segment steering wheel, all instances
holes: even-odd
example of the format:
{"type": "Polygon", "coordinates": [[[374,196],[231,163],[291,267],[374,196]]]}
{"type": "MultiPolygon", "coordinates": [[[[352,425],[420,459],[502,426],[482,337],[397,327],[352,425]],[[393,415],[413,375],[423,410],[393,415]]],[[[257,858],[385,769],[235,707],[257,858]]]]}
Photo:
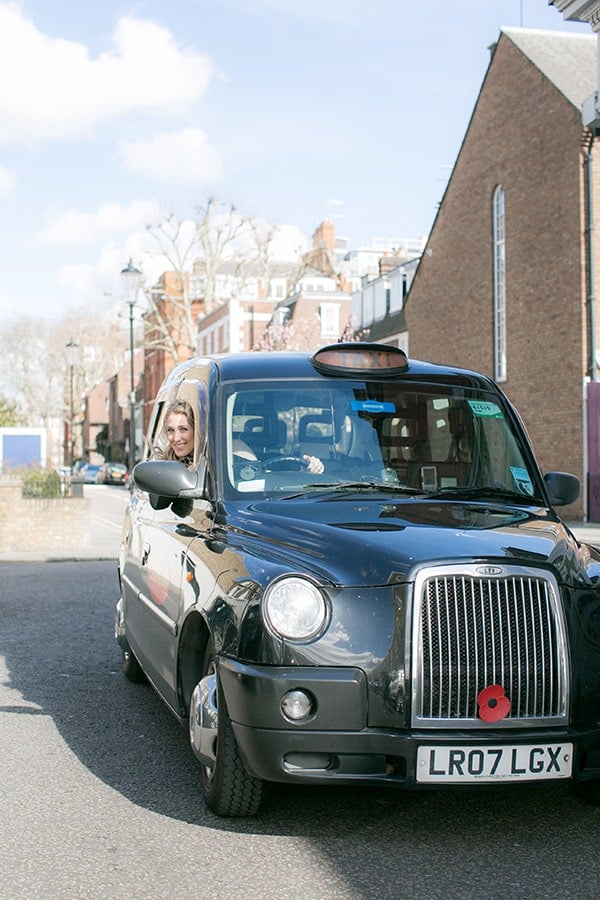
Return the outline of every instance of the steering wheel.
{"type": "Polygon", "coordinates": [[[273,472],[282,471],[299,471],[306,468],[308,464],[307,461],[297,456],[273,456],[262,461],[262,465],[263,471],[269,471],[273,472]]]}

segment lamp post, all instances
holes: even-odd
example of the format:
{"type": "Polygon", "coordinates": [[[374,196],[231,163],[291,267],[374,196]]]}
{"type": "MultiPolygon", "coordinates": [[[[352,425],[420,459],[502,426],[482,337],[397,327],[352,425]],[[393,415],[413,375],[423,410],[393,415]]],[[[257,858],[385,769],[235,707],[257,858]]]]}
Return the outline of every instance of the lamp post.
{"type": "Polygon", "coordinates": [[[69,442],[69,456],[68,463],[72,473],[74,461],[74,395],[73,391],[74,381],[74,369],[78,344],[71,339],[65,346],[67,363],[70,373],[70,419],[69,442]]]}
{"type": "Polygon", "coordinates": [[[129,471],[132,472],[135,462],[135,401],[134,362],[134,348],[133,311],[137,297],[142,274],[132,263],[131,258],[126,267],[121,270],[121,274],[125,288],[126,301],[129,307],[130,364],[130,393],[129,398],[130,404],[129,439],[129,471]]]}

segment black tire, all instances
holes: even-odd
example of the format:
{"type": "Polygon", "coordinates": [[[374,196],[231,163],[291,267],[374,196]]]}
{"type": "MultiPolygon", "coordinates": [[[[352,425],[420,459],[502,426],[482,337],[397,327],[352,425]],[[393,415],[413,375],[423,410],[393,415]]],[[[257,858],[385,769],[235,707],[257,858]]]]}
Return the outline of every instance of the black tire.
{"type": "Polygon", "coordinates": [[[122,670],[129,681],[139,684],[144,683],[148,680],[132,650],[129,647],[122,650],[122,670]]]}
{"type": "MultiPolygon", "coordinates": [[[[217,703],[218,713],[216,759],[213,767],[202,766],[202,793],[205,804],[210,811],[222,817],[245,817],[254,815],[258,810],[261,799],[263,782],[246,772],[242,761],[226,707],[221,686],[217,677],[217,703]]],[[[210,642],[206,650],[203,669],[204,676],[215,671],[214,650],[210,642]]]]}

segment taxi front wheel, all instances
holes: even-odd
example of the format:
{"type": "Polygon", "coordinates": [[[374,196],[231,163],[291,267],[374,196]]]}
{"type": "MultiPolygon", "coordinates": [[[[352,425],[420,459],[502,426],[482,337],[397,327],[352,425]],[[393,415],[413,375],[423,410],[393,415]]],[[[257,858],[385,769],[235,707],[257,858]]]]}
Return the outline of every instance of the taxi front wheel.
{"type": "MultiPolygon", "coordinates": [[[[262,781],[247,773],[242,761],[226,707],[221,686],[217,676],[216,681],[216,708],[217,712],[216,735],[216,743],[213,765],[202,765],[202,795],[207,808],[217,815],[227,817],[241,817],[254,815],[259,808],[262,792],[262,781]]],[[[203,669],[204,677],[212,675],[216,672],[214,649],[210,641],[206,650],[203,669]]]]}

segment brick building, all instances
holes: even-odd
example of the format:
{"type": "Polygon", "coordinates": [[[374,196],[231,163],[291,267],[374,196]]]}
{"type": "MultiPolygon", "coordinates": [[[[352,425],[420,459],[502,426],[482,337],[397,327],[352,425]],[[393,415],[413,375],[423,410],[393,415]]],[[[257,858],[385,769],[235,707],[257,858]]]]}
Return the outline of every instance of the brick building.
{"type": "Polygon", "coordinates": [[[599,346],[593,286],[598,268],[598,239],[591,241],[600,213],[600,150],[582,121],[582,102],[593,92],[596,82],[596,40],[592,35],[506,28],[499,35],[450,179],[404,306],[412,357],[478,369],[495,378],[520,410],[543,470],[564,469],[579,476],[584,487],[583,497],[566,512],[573,519],[583,515],[600,522],[600,471],[597,405],[598,370],[595,346],[599,346]]]}
{"type": "Polygon", "coordinates": [[[166,270],[152,289],[154,300],[154,309],[144,315],[145,321],[143,383],[141,387],[143,414],[142,418],[144,435],[147,430],[152,413],[154,399],[164,379],[178,363],[189,359],[195,350],[195,338],[196,322],[204,310],[203,298],[194,296],[189,277],[184,285],[178,272],[166,270]]]}
{"type": "MultiPolygon", "coordinates": [[[[97,385],[85,398],[81,423],[82,457],[86,462],[100,463],[104,461],[127,462],[128,456],[131,378],[131,368],[129,358],[113,376],[97,385]]],[[[136,459],[140,455],[143,437],[142,431],[141,396],[143,381],[143,371],[144,355],[141,349],[134,352],[133,363],[134,385],[136,394],[135,413],[136,459]]]]}
{"type": "Polygon", "coordinates": [[[197,339],[199,355],[215,353],[244,351],[254,349],[258,340],[270,321],[275,302],[274,298],[255,297],[246,295],[241,297],[235,296],[229,297],[199,322],[197,339]]]}
{"type": "MultiPolygon", "coordinates": [[[[423,241],[404,240],[348,250],[347,239],[337,236],[334,224],[326,218],[316,228],[312,236],[312,245],[299,262],[271,262],[267,271],[249,264],[240,278],[239,263],[225,261],[220,265],[214,287],[215,303],[211,311],[198,318],[197,354],[241,351],[255,349],[314,349],[324,343],[336,340],[349,331],[355,297],[361,313],[369,314],[369,302],[359,299],[363,289],[370,296],[374,289],[370,286],[385,273],[385,282],[393,296],[392,313],[401,303],[406,291],[408,265],[422,249],[423,241]]],[[[365,334],[369,331],[361,320],[356,330],[365,334]]],[[[195,273],[191,277],[190,293],[194,293],[195,273]]],[[[197,295],[203,295],[201,284],[197,295]]]]}
{"type": "Polygon", "coordinates": [[[107,431],[109,416],[109,382],[105,381],[98,385],[85,397],[81,419],[81,440],[80,455],[83,462],[100,463],[104,461],[102,456],[97,453],[96,446],[98,435],[107,431]]]}
{"type": "Polygon", "coordinates": [[[200,355],[212,353],[248,351],[256,348],[257,343],[271,319],[274,307],[281,298],[287,297],[300,265],[294,261],[269,261],[268,265],[251,260],[241,267],[237,259],[222,261],[213,286],[214,299],[213,308],[198,320],[197,335],[197,351],[200,355]]]}

